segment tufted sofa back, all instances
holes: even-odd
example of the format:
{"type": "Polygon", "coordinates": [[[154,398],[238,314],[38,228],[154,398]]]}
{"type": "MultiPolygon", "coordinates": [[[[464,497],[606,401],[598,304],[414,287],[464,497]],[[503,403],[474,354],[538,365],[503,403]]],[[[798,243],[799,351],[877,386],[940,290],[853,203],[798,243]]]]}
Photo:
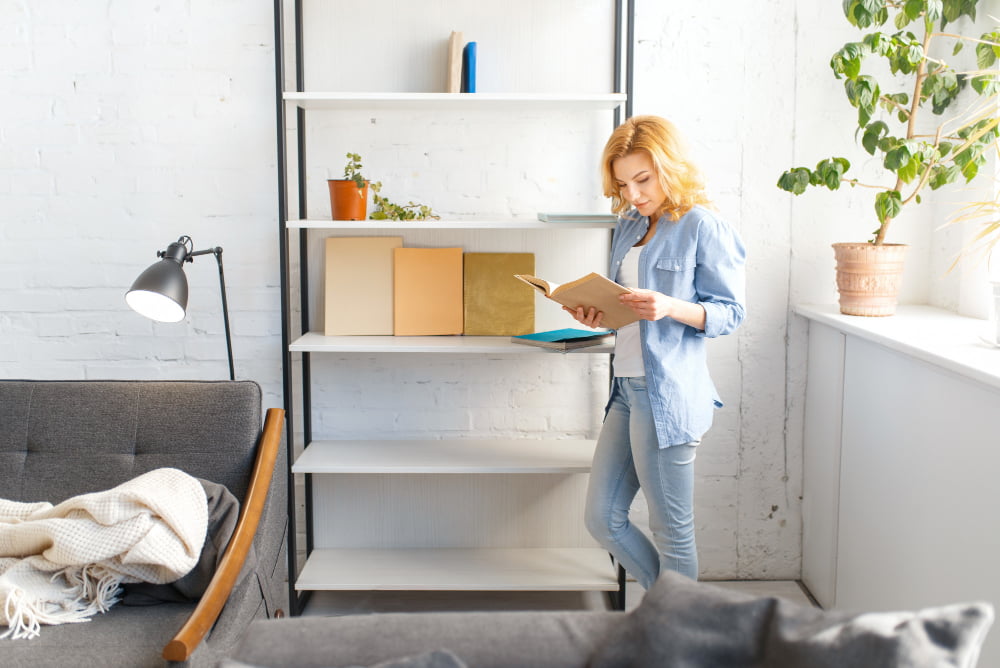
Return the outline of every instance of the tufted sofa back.
{"type": "Polygon", "coordinates": [[[46,501],[57,503],[75,495],[108,489],[145,472],[162,467],[174,467],[201,478],[226,485],[239,500],[245,497],[262,420],[260,387],[252,381],[58,381],[0,380],[0,497],[20,501],[46,501]]]}

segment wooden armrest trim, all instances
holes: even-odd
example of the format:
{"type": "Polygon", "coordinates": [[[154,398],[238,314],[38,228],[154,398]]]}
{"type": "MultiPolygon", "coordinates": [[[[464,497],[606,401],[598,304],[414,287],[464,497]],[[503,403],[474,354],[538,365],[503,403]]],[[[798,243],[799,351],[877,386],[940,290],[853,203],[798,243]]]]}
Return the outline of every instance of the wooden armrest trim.
{"type": "Polygon", "coordinates": [[[169,661],[186,661],[216,621],[230,595],[249,553],[264,507],[281,442],[285,410],[271,407],[267,412],[261,437],[259,442],[252,476],[236,527],[218,567],[204,594],[191,615],[175,636],[163,649],[162,656],[169,661]]]}

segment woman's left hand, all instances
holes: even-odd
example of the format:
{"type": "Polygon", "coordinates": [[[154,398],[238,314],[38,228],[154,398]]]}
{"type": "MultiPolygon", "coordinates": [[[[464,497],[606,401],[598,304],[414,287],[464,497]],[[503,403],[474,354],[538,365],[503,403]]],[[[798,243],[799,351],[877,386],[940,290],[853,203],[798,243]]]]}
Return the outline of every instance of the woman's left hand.
{"type": "Polygon", "coordinates": [[[673,298],[653,290],[633,288],[631,292],[620,295],[619,300],[634,311],[639,318],[650,321],[655,321],[667,316],[671,315],[673,298]]]}

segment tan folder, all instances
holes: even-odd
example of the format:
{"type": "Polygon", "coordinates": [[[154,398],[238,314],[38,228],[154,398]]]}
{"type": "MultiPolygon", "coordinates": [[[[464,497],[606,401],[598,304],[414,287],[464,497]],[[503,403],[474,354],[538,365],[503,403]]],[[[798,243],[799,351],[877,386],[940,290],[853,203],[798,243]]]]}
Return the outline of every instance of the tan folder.
{"type": "Polygon", "coordinates": [[[535,265],[533,253],[484,253],[470,252],[464,254],[464,331],[465,335],[512,336],[534,332],[535,299],[533,293],[524,289],[514,274],[533,274],[535,265]]]}
{"type": "Polygon", "coordinates": [[[393,249],[402,247],[402,237],[331,237],[326,240],[325,263],[324,333],[328,336],[341,335],[393,335],[393,249]]]}
{"type": "Polygon", "coordinates": [[[394,333],[399,336],[416,335],[455,335],[463,333],[463,248],[395,248],[394,252],[394,333]]]}

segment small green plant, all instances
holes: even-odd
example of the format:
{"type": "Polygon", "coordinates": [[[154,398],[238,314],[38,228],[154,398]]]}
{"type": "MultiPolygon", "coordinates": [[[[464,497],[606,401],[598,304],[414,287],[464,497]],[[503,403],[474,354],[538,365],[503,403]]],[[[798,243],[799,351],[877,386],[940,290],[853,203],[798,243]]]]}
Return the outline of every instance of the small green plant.
{"type": "Polygon", "coordinates": [[[994,109],[1000,88],[1000,72],[995,68],[1000,52],[1000,27],[977,37],[944,31],[947,25],[964,17],[975,20],[977,0],[842,0],[846,19],[858,29],[879,28],[892,20],[895,32],[873,31],[863,35],[861,41],[846,43],[829,61],[836,79],[845,79],[845,92],[849,102],[857,111],[858,136],[866,153],[880,158],[884,168],[896,178],[891,185],[864,184],[846,175],[851,163],[841,156],[821,160],[814,169],[799,167],[788,170],[778,179],[777,187],[797,195],[814,185],[837,191],[843,183],[877,190],[874,205],[878,226],[873,233],[872,243],[882,244],[890,224],[910,202],[920,203],[922,190],[928,186],[933,190],[962,178],[968,183],[975,178],[1000,136],[1000,121],[994,109]],[[943,40],[953,40],[952,57],[967,44],[975,44],[977,71],[959,71],[944,61],[931,46],[943,40]],[[893,85],[903,81],[908,90],[891,92],[873,76],[861,73],[863,63],[871,55],[887,60],[893,85]],[[945,115],[968,83],[979,96],[966,110],[945,115]],[[944,119],[928,134],[920,131],[917,119],[925,105],[944,119]],[[920,38],[908,29],[912,23],[922,34],[920,38]]]}
{"type": "Polygon", "coordinates": [[[352,180],[357,184],[359,195],[367,182],[373,194],[373,202],[376,210],[368,217],[374,220],[416,220],[439,219],[430,207],[410,201],[405,205],[396,204],[381,195],[382,183],[378,181],[373,182],[366,179],[362,174],[362,159],[359,154],[348,152],[346,156],[348,161],[344,170],[345,180],[352,180]]]}
{"type": "Polygon", "coordinates": [[[346,155],[348,161],[344,169],[344,180],[350,180],[354,181],[358,188],[359,196],[362,196],[362,191],[367,181],[361,173],[362,167],[361,158],[360,154],[348,152],[346,155]]]}
{"type": "Polygon", "coordinates": [[[370,219],[377,220],[422,220],[439,218],[429,206],[418,204],[411,201],[407,205],[402,205],[391,202],[380,194],[382,186],[381,181],[369,184],[373,194],[373,201],[375,205],[375,211],[370,215],[370,219]]]}

